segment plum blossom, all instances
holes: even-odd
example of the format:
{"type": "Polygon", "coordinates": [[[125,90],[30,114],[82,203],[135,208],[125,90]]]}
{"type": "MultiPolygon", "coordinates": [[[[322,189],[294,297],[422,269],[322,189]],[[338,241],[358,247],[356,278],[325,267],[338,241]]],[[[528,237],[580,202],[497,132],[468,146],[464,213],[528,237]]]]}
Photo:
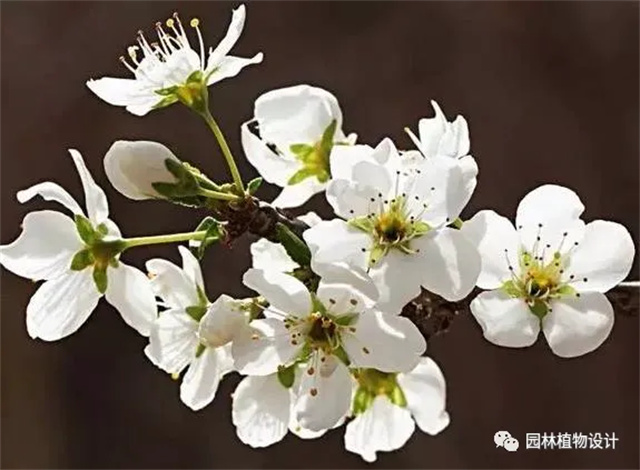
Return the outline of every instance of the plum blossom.
{"type": "Polygon", "coordinates": [[[347,424],[345,435],[345,446],[348,451],[360,454],[365,461],[372,462],[376,460],[376,451],[391,451],[401,448],[413,434],[416,424],[424,432],[430,435],[436,435],[447,427],[450,421],[446,408],[446,388],[444,376],[435,362],[430,358],[422,357],[414,369],[404,373],[385,373],[371,369],[362,369],[356,373],[357,383],[353,401],[354,419],[347,424]]]}
{"type": "Polygon", "coordinates": [[[459,166],[444,159],[427,159],[414,155],[399,154],[391,140],[385,139],[374,150],[364,145],[341,149],[331,163],[334,176],[327,189],[327,199],[340,219],[320,222],[302,235],[312,251],[312,265],[321,275],[322,265],[344,261],[357,268],[368,270],[380,293],[378,308],[388,313],[398,314],[404,305],[420,293],[420,286],[451,301],[459,300],[466,296],[474,286],[480,267],[480,259],[476,249],[458,230],[448,227],[458,216],[469,196],[464,188],[464,175],[459,166]]]}
{"type": "Polygon", "coordinates": [[[302,204],[315,194],[324,190],[331,176],[330,156],[334,148],[342,144],[350,144],[355,141],[356,135],[345,136],[342,127],[342,113],[337,100],[332,94],[320,88],[304,85],[298,85],[270,91],[260,96],[255,102],[253,119],[243,124],[241,130],[242,144],[248,160],[259,172],[265,180],[284,189],[272,204],[277,207],[296,207],[302,204]]]}
{"type": "Polygon", "coordinates": [[[265,318],[254,320],[244,335],[239,335],[232,344],[232,354],[238,371],[245,374],[263,376],[285,371],[301,363],[305,364],[294,406],[295,419],[305,429],[319,431],[331,428],[349,411],[353,381],[348,367],[373,368],[387,372],[409,371],[417,364],[426,347],[426,342],[416,327],[408,319],[382,313],[375,308],[376,290],[372,282],[364,273],[339,266],[332,266],[331,275],[321,280],[316,293],[310,293],[303,283],[291,275],[276,271],[249,269],[244,276],[244,283],[264,297],[269,304],[264,313],[265,318]]]}
{"type": "Polygon", "coordinates": [[[478,287],[490,290],[479,295],[470,303],[472,313],[481,326],[485,338],[496,345],[510,347],[526,347],[535,343],[541,328],[552,351],[560,357],[576,357],[592,351],[602,344],[609,335],[614,323],[613,308],[603,293],[620,283],[630,272],[635,252],[634,244],[626,228],[615,222],[596,220],[586,224],[580,219],[584,207],[578,196],[572,190],[556,185],[543,185],[528,193],[519,204],[516,215],[516,229],[508,219],[488,210],[481,211],[463,225],[462,232],[477,245],[482,258],[482,270],[477,282],[478,287]]]}
{"type": "Polygon", "coordinates": [[[0,264],[17,275],[36,281],[45,280],[32,296],[27,307],[26,323],[29,336],[47,341],[59,340],[75,332],[85,323],[103,295],[110,304],[118,310],[125,322],[146,337],[157,312],[153,291],[145,275],[138,269],[119,261],[119,255],[124,249],[119,229],[109,218],[109,209],[105,193],[95,182],[78,151],[70,148],[70,154],[80,176],[85,196],[86,214],[70,194],[56,183],[42,182],[17,193],[18,202],[24,203],[37,196],[60,203],[73,214],[73,218],[56,211],[46,210],[31,212],[23,220],[21,235],[12,243],[0,246],[0,264]]]}
{"type": "Polygon", "coordinates": [[[137,44],[128,48],[129,63],[123,56],[119,59],[135,77],[130,79],[107,77],[87,81],[87,87],[99,97],[111,105],[123,106],[134,115],[143,116],[153,109],[162,108],[178,101],[189,103],[207,87],[227,78],[234,77],[247,65],[261,63],[264,54],[259,53],[251,58],[244,58],[228,55],[240,36],[244,27],[246,11],[243,4],[233,11],[232,19],[225,36],[215,49],[210,48],[207,55],[199,25],[199,20],[195,18],[190,21],[190,26],[196,31],[198,40],[198,50],[192,47],[177,13],[166,21],[166,31],[161,22],[155,23],[159,43],[149,43],[142,32],[138,31],[137,44]],[[140,50],[143,57],[137,56],[140,50]]]}
{"type": "Polygon", "coordinates": [[[209,303],[205,293],[202,273],[198,262],[188,249],[180,245],[179,249],[183,265],[182,269],[167,260],[153,259],[146,263],[156,295],[161,298],[166,309],[160,313],[151,330],[149,345],[145,349],[145,354],[158,367],[176,377],[188,366],[180,387],[180,397],[183,403],[193,410],[202,409],[214,399],[220,381],[225,374],[233,370],[233,362],[230,353],[232,340],[247,324],[247,314],[242,310],[239,302],[226,295],[221,295],[214,303],[209,303]]]}

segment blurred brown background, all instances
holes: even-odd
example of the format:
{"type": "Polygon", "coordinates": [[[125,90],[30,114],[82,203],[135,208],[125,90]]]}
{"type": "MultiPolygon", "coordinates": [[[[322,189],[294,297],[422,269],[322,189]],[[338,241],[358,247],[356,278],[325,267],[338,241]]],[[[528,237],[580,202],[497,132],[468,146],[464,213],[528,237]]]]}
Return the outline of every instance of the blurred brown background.
{"type": "MultiPolygon", "coordinates": [[[[388,134],[403,148],[411,145],[401,129],[432,113],[428,100],[437,99],[451,118],[462,112],[470,123],[473,154],[480,165],[479,186],[463,216],[488,207],[512,216],[521,196],[543,182],[557,182],[577,190],[587,207],[586,218],[614,219],[626,225],[638,240],[638,4],[634,2],[446,2],[251,2],[248,7],[246,31],[232,53],[247,56],[263,50],[266,60],[211,89],[212,108],[237,155],[241,155],[238,126],[252,115],[253,100],[265,90],[306,81],[335,92],[343,108],[346,131],[356,131],[364,142],[375,143],[388,134]]],[[[195,414],[178,401],[178,384],[148,362],[142,352],[146,341],[125,325],[113,309],[103,303],[78,333],[54,345],[28,339],[24,323],[25,306],[36,286],[3,270],[1,303],[2,333],[2,467],[131,468],[364,468],[360,458],[343,450],[343,427],[314,442],[287,437],[282,444],[260,451],[245,447],[236,437],[230,418],[230,397],[238,376],[226,379],[213,405],[195,414]]],[[[157,202],[133,203],[109,188],[101,165],[104,153],[116,138],[159,140],[215,178],[226,178],[224,162],[204,124],[179,105],[139,118],[97,100],[83,85],[86,79],[103,75],[128,76],[118,60],[141,27],[151,33],[154,21],[167,19],[176,8],[184,19],[199,16],[207,45],[215,45],[226,29],[234,3],[215,2],[2,2],[2,54],[1,243],[9,243],[20,233],[20,220],[30,209],[52,206],[38,202],[23,207],[15,201],[15,191],[42,180],[55,180],[81,199],[81,187],[66,148],[81,149],[97,181],[108,190],[113,217],[128,236],[190,230],[203,214],[157,202]]],[[[500,349],[483,340],[479,326],[470,318],[457,319],[448,335],[430,341],[429,352],[442,367],[448,382],[448,407],[453,423],[435,439],[417,431],[402,451],[379,455],[376,468],[638,468],[638,317],[619,317],[609,340],[593,354],[567,361],[554,357],[542,339],[528,350],[500,349]],[[619,440],[616,450],[523,450],[526,432],[615,432],[619,440]],[[521,450],[512,454],[494,447],[493,434],[504,428],[521,440],[521,450]]],[[[247,238],[228,251],[219,246],[209,251],[204,267],[209,294],[248,295],[239,278],[249,264],[247,238]]],[[[157,246],[131,251],[125,258],[141,268],[145,260],[157,256],[178,260],[175,246],[157,246]]],[[[327,204],[320,195],[308,206],[328,216],[327,204]]],[[[257,173],[242,159],[239,166],[248,180],[257,173]]],[[[264,187],[259,195],[270,201],[277,191],[264,187]]]]}

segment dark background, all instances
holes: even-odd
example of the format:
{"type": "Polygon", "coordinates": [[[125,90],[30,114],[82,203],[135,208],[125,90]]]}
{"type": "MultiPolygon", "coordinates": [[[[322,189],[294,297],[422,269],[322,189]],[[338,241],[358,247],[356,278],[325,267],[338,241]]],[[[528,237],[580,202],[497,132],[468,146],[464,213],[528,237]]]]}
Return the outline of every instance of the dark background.
{"type": "MultiPolygon", "coordinates": [[[[263,50],[266,60],[211,88],[212,108],[237,155],[241,155],[238,126],[252,115],[253,100],[265,90],[297,83],[315,84],[336,93],[345,115],[345,131],[357,131],[361,141],[375,144],[387,134],[407,149],[411,143],[401,130],[408,125],[415,129],[419,117],[432,115],[429,99],[437,99],[451,119],[460,112],[469,120],[473,154],[480,165],[479,186],[463,217],[489,207],[512,217],[521,197],[540,183],[555,182],[575,189],[587,207],[585,217],[618,220],[638,239],[638,3],[581,2],[451,2],[369,3],[255,2],[247,5],[247,27],[233,54],[247,56],[263,50]]],[[[35,285],[2,270],[2,407],[2,467],[106,467],[115,468],[278,467],[366,467],[359,457],[343,450],[343,427],[314,442],[290,437],[268,450],[253,450],[237,440],[230,418],[230,397],[238,379],[236,375],[224,381],[213,404],[195,414],[178,401],[178,384],[148,362],[142,352],[146,341],[123,323],[115,311],[104,302],[76,335],[54,344],[29,340],[24,323],[25,308],[35,285]]],[[[200,17],[206,44],[215,45],[226,29],[234,3],[210,2],[2,2],[2,55],[1,242],[8,243],[20,233],[20,220],[30,209],[52,206],[41,202],[20,206],[14,192],[42,180],[56,180],[81,200],[81,184],[66,150],[70,146],[82,151],[95,178],[107,190],[114,219],[128,236],[192,230],[203,214],[157,202],[132,203],[107,186],[101,158],[115,139],[159,140],[218,180],[228,177],[222,158],[204,124],[178,104],[141,119],[100,101],[83,85],[86,79],[103,75],[128,76],[118,60],[141,27],[151,33],[154,21],[167,19],[177,7],[183,18],[200,17]]],[[[570,361],[554,357],[543,340],[523,351],[498,348],[485,341],[472,317],[457,319],[448,334],[431,340],[428,351],[446,373],[451,426],[434,439],[417,431],[402,451],[380,455],[375,467],[488,468],[633,468],[638,467],[638,316],[619,316],[609,340],[594,353],[570,361]],[[616,450],[523,450],[526,432],[615,432],[619,440],[616,450]],[[521,440],[521,450],[512,454],[493,446],[493,433],[504,428],[521,440]]],[[[239,278],[249,264],[247,237],[230,250],[214,247],[205,259],[204,270],[209,294],[248,295],[239,278]]],[[[178,259],[175,246],[144,247],[126,254],[126,260],[140,267],[151,257],[178,259]]],[[[308,207],[330,215],[325,201],[318,195],[308,207]]],[[[239,166],[248,180],[257,174],[241,157],[239,166]]],[[[277,190],[264,187],[259,194],[269,201],[277,190]]]]}

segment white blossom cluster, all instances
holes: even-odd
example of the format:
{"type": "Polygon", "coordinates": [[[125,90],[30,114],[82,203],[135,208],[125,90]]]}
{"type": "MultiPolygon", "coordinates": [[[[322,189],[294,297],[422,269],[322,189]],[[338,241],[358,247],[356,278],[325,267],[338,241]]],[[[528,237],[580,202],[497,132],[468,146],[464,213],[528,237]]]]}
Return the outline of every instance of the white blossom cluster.
{"type": "MultiPolygon", "coordinates": [[[[86,212],[60,185],[46,181],[17,193],[21,204],[37,196],[60,203],[71,216],[52,210],[33,211],[24,218],[19,238],[0,247],[0,264],[15,274],[42,283],[28,302],[26,320],[29,336],[47,341],[59,340],[79,330],[103,296],[149,342],[144,352],[153,364],[180,381],[180,400],[195,411],[213,401],[220,381],[230,372],[245,375],[232,396],[232,419],[241,441],[253,447],[267,447],[283,439],[288,432],[310,440],[345,424],[344,445],[370,463],[378,452],[401,448],[417,428],[432,436],[448,427],[445,378],[435,361],[425,355],[427,344],[417,327],[400,313],[424,289],[451,302],[465,300],[476,286],[485,290],[469,303],[487,341],[503,347],[532,346],[541,330],[555,355],[574,358],[594,350],[608,338],[614,322],[614,310],[604,294],[625,279],[631,268],[636,248],[627,230],[617,222],[582,220],[583,204],[573,190],[549,183],[527,193],[518,206],[514,223],[490,210],[482,210],[466,222],[459,218],[477,185],[478,165],[470,153],[469,128],[463,116],[449,122],[436,102],[432,101],[435,116],[419,120],[416,134],[407,129],[414,148],[401,151],[389,137],[374,145],[359,143],[355,134],[347,134],[339,102],[330,92],[305,84],[268,91],[256,99],[252,118],[240,127],[244,155],[264,180],[283,189],[270,206],[277,208],[298,208],[316,193],[323,193],[336,216],[326,221],[311,213],[298,219],[308,227],[299,238],[293,232],[277,240],[262,238],[251,245],[253,265],[243,276],[243,284],[255,294],[245,299],[208,296],[199,259],[207,245],[225,235],[226,221],[212,219],[194,232],[125,239],[110,217],[106,196],[88,171],[79,152],[70,150],[84,189],[86,212]],[[178,247],[183,266],[159,258],[146,261],[146,274],[119,259],[124,251],[137,246],[171,242],[190,242],[178,247]],[[307,251],[309,259],[296,257],[292,245],[307,251]]],[[[228,55],[244,28],[245,7],[235,9],[227,34],[216,48],[205,49],[197,18],[190,22],[198,41],[194,47],[177,15],[156,27],[158,42],[149,42],[141,32],[124,62],[135,78],[102,78],[86,82],[90,90],[103,100],[139,116],[179,101],[204,117],[219,142],[235,182],[218,185],[157,142],[117,140],[104,158],[104,169],[113,187],[131,200],[160,199],[176,203],[241,211],[242,204],[253,199],[257,183],[244,188],[230,151],[208,109],[208,86],[238,74],[243,67],[263,61],[262,52],[249,59],[228,55]]]]}

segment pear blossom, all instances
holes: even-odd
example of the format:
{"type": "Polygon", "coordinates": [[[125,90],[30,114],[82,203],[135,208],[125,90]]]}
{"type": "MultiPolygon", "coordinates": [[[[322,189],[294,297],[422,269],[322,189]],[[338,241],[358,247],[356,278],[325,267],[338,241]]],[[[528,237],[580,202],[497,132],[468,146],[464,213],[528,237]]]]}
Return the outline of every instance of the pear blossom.
{"type": "Polygon", "coordinates": [[[431,104],[435,112],[435,118],[421,118],[418,124],[419,138],[408,127],[405,130],[421,153],[427,158],[444,158],[454,162],[461,168],[463,179],[463,187],[466,194],[466,204],[475,190],[477,182],[478,167],[473,157],[469,155],[470,147],[470,142],[468,124],[463,116],[458,115],[453,122],[449,122],[437,102],[432,100],[431,104]]]}
{"type": "Polygon", "coordinates": [[[242,374],[263,376],[286,371],[304,362],[306,371],[302,374],[294,408],[295,418],[302,428],[317,431],[329,429],[345,416],[349,408],[353,383],[348,367],[374,368],[387,372],[410,371],[418,362],[426,347],[425,340],[413,323],[408,319],[383,313],[375,308],[376,288],[364,272],[332,265],[329,276],[321,279],[316,293],[312,294],[303,283],[291,275],[273,270],[249,269],[244,276],[244,283],[265,298],[269,305],[264,312],[265,318],[253,320],[243,335],[238,335],[231,346],[236,369],[242,374]]]}
{"type": "Polygon", "coordinates": [[[631,236],[625,227],[615,222],[598,220],[586,224],[580,218],[585,206],[571,189],[555,185],[543,185],[528,193],[519,204],[516,215],[516,227],[507,219],[489,210],[481,211],[463,225],[462,232],[477,245],[482,258],[482,270],[477,282],[478,287],[489,290],[477,296],[470,304],[472,313],[481,326],[485,338],[496,345],[510,347],[525,347],[535,343],[541,328],[552,351],[560,357],[575,357],[591,352],[602,344],[609,335],[614,323],[613,308],[604,294],[623,280],[631,269],[635,251],[631,236]]]}
{"type": "Polygon", "coordinates": [[[143,335],[147,335],[157,311],[153,291],[145,275],[139,270],[118,260],[123,247],[119,229],[109,218],[108,203],[104,192],[95,182],[78,151],[71,148],[69,151],[82,182],[87,210],[86,214],[70,194],[56,183],[42,182],[16,193],[18,201],[24,203],[37,196],[60,203],[73,214],[74,219],[58,211],[46,210],[31,212],[23,220],[21,235],[12,243],[0,246],[0,264],[16,275],[36,281],[45,281],[32,296],[27,307],[26,323],[29,336],[47,341],[59,340],[75,332],[85,323],[103,295],[110,304],[118,310],[125,322],[143,335]]]}
{"type": "Polygon", "coordinates": [[[415,423],[424,432],[432,436],[438,434],[448,426],[450,419],[446,409],[446,389],[444,376],[435,362],[430,358],[422,357],[414,369],[404,373],[385,373],[371,369],[363,369],[356,373],[358,383],[354,396],[353,407],[354,419],[347,424],[344,439],[347,450],[361,455],[366,462],[376,461],[376,452],[396,450],[404,446],[415,430],[415,423]]]}
{"type": "Polygon", "coordinates": [[[259,172],[265,180],[283,188],[280,194],[273,202],[274,206],[283,208],[300,206],[315,194],[324,190],[331,176],[329,161],[331,154],[336,145],[354,143],[356,137],[354,133],[347,138],[342,129],[342,113],[337,99],[328,91],[307,85],[297,85],[270,91],[260,96],[255,102],[253,119],[243,124],[241,128],[242,145],[248,160],[259,172]]]}
{"type": "Polygon", "coordinates": [[[134,76],[134,78],[121,78],[105,77],[87,81],[87,87],[99,97],[108,103],[117,106],[123,106],[134,115],[143,116],[153,109],[165,107],[179,100],[188,102],[194,98],[193,93],[202,94],[202,89],[219,82],[224,79],[236,76],[244,67],[262,62],[263,54],[259,53],[250,58],[235,57],[228,54],[239,38],[244,27],[246,11],[243,4],[233,11],[231,23],[225,36],[215,49],[210,48],[207,54],[199,26],[199,20],[195,18],[190,21],[190,25],[197,32],[198,44],[197,49],[192,46],[177,14],[166,21],[166,31],[161,22],[155,23],[159,43],[149,43],[142,32],[138,32],[137,44],[128,48],[129,63],[123,56],[120,60],[134,76]]]}
{"type": "Polygon", "coordinates": [[[230,353],[232,340],[247,323],[247,315],[240,307],[239,302],[226,295],[221,295],[214,303],[209,303],[205,293],[202,273],[198,262],[188,249],[180,245],[179,249],[183,265],[182,269],[167,260],[159,259],[148,260],[146,264],[156,295],[161,298],[166,309],[160,313],[151,330],[149,344],[145,349],[145,354],[156,366],[176,377],[188,366],[180,387],[180,397],[183,403],[193,410],[201,409],[210,403],[215,396],[220,381],[225,374],[233,370],[233,362],[230,353]]]}
{"type": "Polygon", "coordinates": [[[312,266],[320,275],[324,265],[340,262],[368,271],[380,293],[377,307],[387,313],[398,314],[404,305],[419,294],[422,287],[451,301],[456,301],[465,297],[474,287],[480,268],[480,258],[475,247],[457,230],[448,227],[458,216],[468,199],[462,171],[458,166],[443,159],[426,159],[409,155],[401,155],[389,139],[385,139],[374,149],[363,146],[341,149],[339,158],[332,159],[331,165],[337,176],[329,183],[326,193],[327,199],[340,219],[321,222],[305,231],[303,236],[312,251],[312,266]]]}

